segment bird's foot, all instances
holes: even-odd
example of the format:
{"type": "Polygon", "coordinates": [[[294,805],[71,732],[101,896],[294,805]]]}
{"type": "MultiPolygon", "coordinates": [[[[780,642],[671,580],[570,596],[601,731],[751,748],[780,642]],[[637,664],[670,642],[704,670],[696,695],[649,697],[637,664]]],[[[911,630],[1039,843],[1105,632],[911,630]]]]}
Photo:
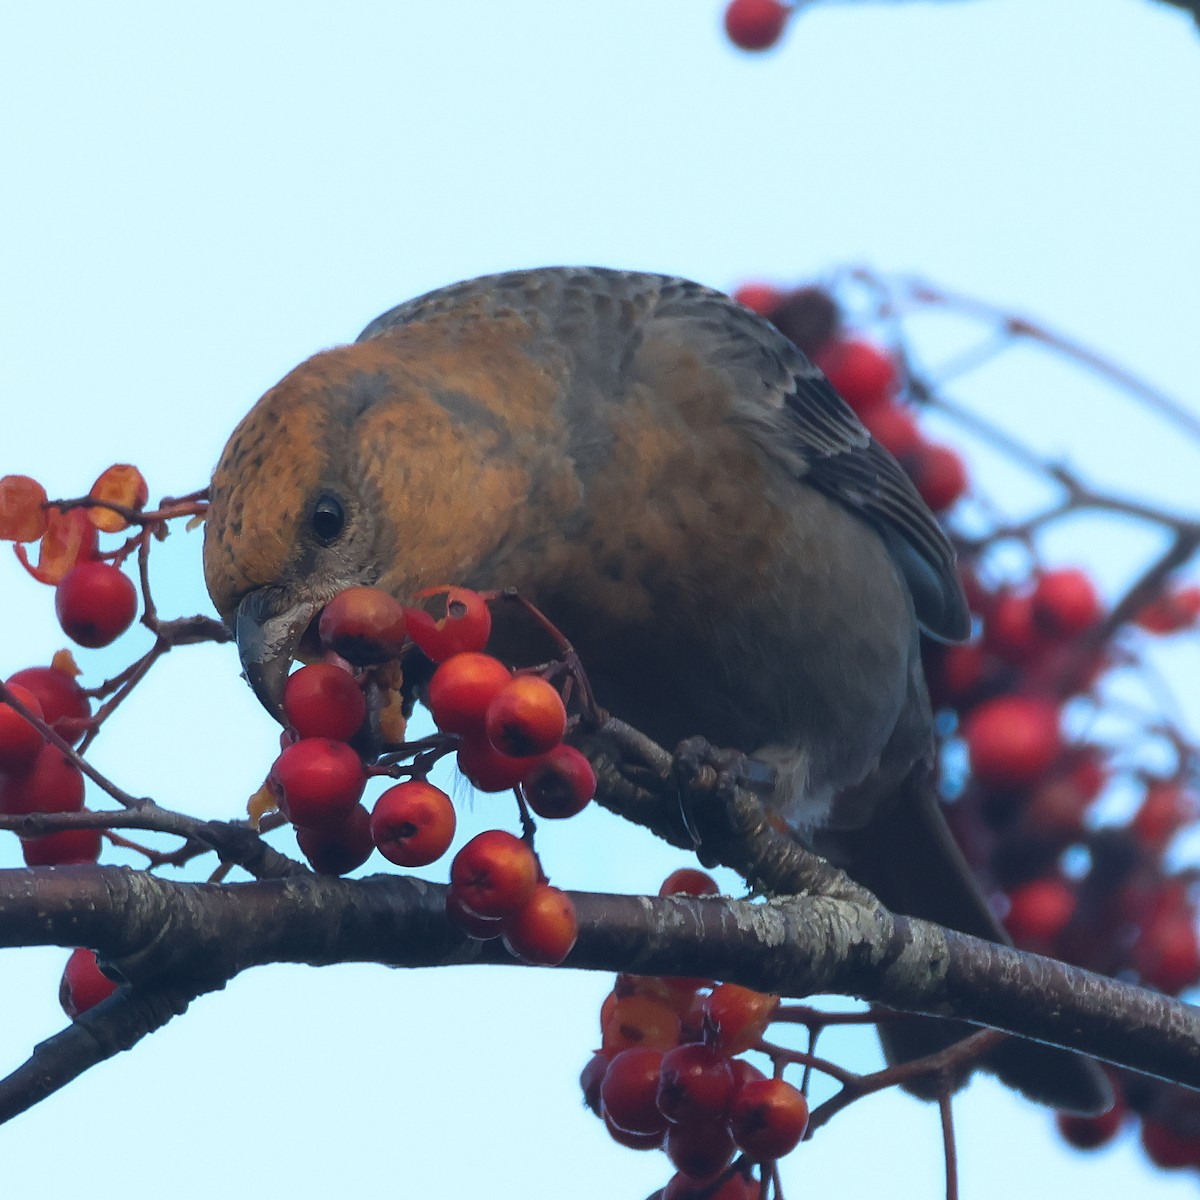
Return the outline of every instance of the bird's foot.
{"type": "MultiPolygon", "coordinates": [[[[717,849],[744,835],[745,793],[750,793],[759,800],[773,793],[776,781],[774,768],[735,750],[716,747],[702,737],[691,737],[680,743],[673,756],[671,773],[684,826],[692,840],[698,857],[706,866],[715,866],[724,859],[717,849]]],[[[761,812],[760,803],[752,806],[761,812]]]]}

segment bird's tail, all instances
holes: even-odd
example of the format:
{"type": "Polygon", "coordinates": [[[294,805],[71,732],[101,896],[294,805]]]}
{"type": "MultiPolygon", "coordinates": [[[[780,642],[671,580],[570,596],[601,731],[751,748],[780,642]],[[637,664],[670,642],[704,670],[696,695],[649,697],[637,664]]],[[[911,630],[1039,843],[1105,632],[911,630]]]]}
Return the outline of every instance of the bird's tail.
{"type": "MultiPolygon", "coordinates": [[[[967,934],[1005,944],[1012,943],[989,906],[947,826],[936,797],[929,766],[921,762],[905,779],[900,797],[861,830],[825,833],[819,848],[875,894],[883,904],[896,913],[926,919],[967,934]]],[[[977,1065],[1034,1101],[1062,1109],[1091,1114],[1102,1112],[1112,1105],[1112,1090],[1106,1075],[1092,1059],[1047,1044],[1011,1037],[991,1049],[977,1065]]],[[[918,1016],[898,1016],[880,1024],[880,1037],[889,1063],[910,1061],[940,1051],[978,1030],[965,1022],[918,1016]]],[[[917,1081],[908,1090],[931,1099],[931,1084],[917,1081]]]]}

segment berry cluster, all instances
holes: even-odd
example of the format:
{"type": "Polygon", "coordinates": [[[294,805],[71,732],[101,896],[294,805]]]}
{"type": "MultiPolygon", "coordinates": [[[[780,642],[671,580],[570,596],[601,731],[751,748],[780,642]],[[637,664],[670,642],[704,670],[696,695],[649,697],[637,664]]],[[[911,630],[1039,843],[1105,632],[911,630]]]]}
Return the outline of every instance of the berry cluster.
{"type": "MultiPolygon", "coordinates": [[[[281,750],[250,810],[256,820],[275,807],[294,825],[298,844],[317,872],[341,874],[361,866],[377,847],[390,862],[409,867],[430,864],[448,852],[457,821],[450,797],[425,779],[434,761],[454,752],[461,772],[483,792],[519,789],[526,839],[493,830],[472,840],[453,861],[449,911],[477,938],[502,936],[513,955],[534,963],[560,963],[577,937],[571,899],[547,882],[532,847],[531,813],[556,819],[579,813],[595,792],[595,777],[585,756],[563,741],[569,722],[563,698],[546,676],[556,669],[515,673],[485,652],[492,619],[486,598],[463,587],[432,589],[407,608],[381,589],[362,587],[344,590],[324,607],[305,650],[313,660],[286,679],[281,703],[286,720],[281,750]],[[429,661],[428,702],[441,732],[421,745],[403,743],[408,704],[402,695],[401,658],[415,652],[429,661]],[[381,793],[370,814],[360,801],[371,776],[408,776],[381,793]]],[[[51,502],[38,482],[21,475],[0,479],[0,537],[14,542],[18,558],[33,577],[56,588],[56,610],[65,633],[88,648],[108,645],[130,626],[138,609],[138,592],[120,566],[135,549],[142,557],[173,516],[203,516],[203,497],[168,502],[156,513],[145,513],[147,486],[136,468],[118,464],[103,473],[85,498],[51,502]],[[102,551],[97,535],[126,531],[132,523],[140,527],[114,550],[102,551]],[[36,564],[24,546],[38,542],[36,564]]],[[[157,648],[100,688],[84,691],[72,655],[60,651],[52,665],[17,671],[0,694],[0,816],[83,813],[84,778],[74,746],[84,747],[168,642],[147,595],[145,622],[160,640],[157,648]],[[106,700],[93,717],[91,698],[106,700]]],[[[105,834],[98,827],[80,827],[20,838],[28,866],[95,863],[105,834]]],[[[116,987],[100,971],[90,949],[73,953],[61,989],[63,1005],[74,1018],[116,987]]],[[[156,853],[114,837],[157,862],[156,853]]]]}
{"type": "Polygon", "coordinates": [[[447,911],[470,936],[483,941],[500,936],[511,953],[524,962],[555,966],[564,960],[576,941],[578,929],[574,905],[566,894],[548,883],[528,842],[501,830],[489,830],[476,836],[461,849],[451,864],[447,911]]]}
{"type": "Polygon", "coordinates": [[[119,510],[141,511],[148,497],[147,484],[136,467],[120,463],[103,472],[87,495],[88,504],[67,508],[50,506],[43,486],[26,476],[12,475],[0,478],[0,539],[13,541],[21,562],[35,579],[55,587],[55,608],[62,629],[77,644],[90,648],[106,647],[130,627],[138,611],[137,587],[119,567],[137,543],[135,538],[112,552],[102,553],[98,546],[98,533],[121,533],[130,523],[119,510]],[[39,542],[39,562],[31,564],[22,544],[39,542]]]}
{"type": "MultiPolygon", "coordinates": [[[[1138,661],[1138,639],[1195,630],[1200,623],[1200,587],[1166,584],[1151,597],[1114,615],[1087,572],[1075,567],[1049,567],[1038,562],[1031,529],[969,540],[951,529],[977,633],[966,645],[925,645],[926,673],[945,743],[943,785],[948,819],[972,866],[1003,907],[1006,925],[1017,946],[1176,994],[1200,982],[1200,945],[1190,874],[1171,864],[1177,835],[1200,814],[1189,749],[1179,739],[1176,769],[1164,771],[1117,764],[1117,748],[1094,733],[1105,710],[1108,674],[1138,661]],[[1000,571],[993,551],[1006,539],[1019,543],[1027,568],[1014,575],[1011,554],[1000,571]],[[1107,799],[1121,793],[1137,797],[1124,820],[1099,815],[1107,799]]],[[[750,283],[735,293],[742,303],[764,315],[813,359],[879,442],[898,458],[933,511],[947,514],[968,492],[968,472],[956,452],[926,440],[921,428],[920,388],[904,377],[894,356],[868,339],[845,332],[841,310],[830,293],[812,286],[789,291],[750,283]]],[[[1200,1120],[1181,1089],[1122,1074],[1115,1081],[1120,1100],[1110,1114],[1092,1119],[1062,1116],[1059,1127],[1073,1146],[1100,1145],[1115,1135],[1128,1108],[1141,1115],[1146,1152],[1159,1166],[1200,1165],[1200,1120]]]]}
{"type": "MultiPolygon", "coordinates": [[[[739,1054],[762,1047],[762,1037],[778,1005],[778,998],[733,984],[696,979],[621,975],[601,1008],[601,1046],[580,1075],[585,1100],[618,1143],[637,1149],[663,1149],[678,1172],[663,1191],[664,1200],[717,1196],[732,1200],[761,1194],[751,1172],[752,1164],[770,1163],[792,1151],[807,1131],[809,1109],[804,1094],[778,1076],[770,1078],[739,1054]]],[[[692,868],[669,875],[659,894],[711,895],[719,890],[712,878],[692,868]]]]}
{"type": "MultiPolygon", "coordinates": [[[[13,815],[81,812],[84,800],[84,779],[79,767],[9,703],[0,704],[0,813],[13,815]]],[[[70,743],[79,743],[90,725],[90,701],[76,680],[78,671],[68,653],[62,652],[51,667],[29,667],[12,674],[5,685],[7,695],[70,743]]],[[[27,866],[78,864],[97,861],[101,848],[101,832],[95,829],[78,829],[21,838],[21,847],[27,866]]]]}
{"type": "MultiPolygon", "coordinates": [[[[439,757],[454,752],[459,770],[480,792],[518,790],[523,805],[539,816],[556,819],[578,814],[594,795],[596,778],[585,755],[563,741],[569,721],[562,695],[541,673],[516,673],[484,651],[492,627],[486,598],[465,588],[437,589],[422,598],[441,610],[439,616],[424,607],[405,607],[380,589],[359,586],[340,593],[322,610],[317,629],[326,659],[302,667],[288,678],[282,701],[287,723],[283,748],[268,777],[267,789],[282,813],[296,826],[298,844],[316,870],[341,874],[363,864],[375,848],[394,864],[414,868],[434,863],[448,851],[458,824],[451,798],[425,778],[439,757]],[[427,704],[441,734],[418,747],[399,747],[384,765],[367,769],[353,745],[368,714],[362,687],[414,649],[435,665],[426,690],[427,704]],[[360,802],[369,773],[411,775],[383,792],[369,815],[360,802]]],[[[515,956],[537,963],[560,963],[576,941],[575,913],[568,896],[547,883],[528,842],[494,829],[476,837],[459,852],[452,863],[449,910],[473,937],[503,937],[515,956]]]]}
{"type": "MultiPolygon", "coordinates": [[[[70,504],[52,505],[42,484],[24,475],[0,477],[0,539],[13,542],[18,559],[33,578],[55,588],[55,611],[64,634],[87,649],[108,646],[132,625],[140,604],[136,586],[120,566],[140,542],[140,533],[109,552],[100,549],[99,535],[124,533],[148,501],[148,486],[137,467],[121,463],[104,470],[84,498],[70,504]],[[37,563],[31,561],[25,545],[37,542],[37,563]]],[[[85,793],[84,776],[75,761],[47,738],[40,726],[46,726],[73,747],[95,729],[89,696],[78,683],[79,670],[69,652],[60,651],[51,665],[19,669],[6,681],[0,711],[0,815],[82,813],[85,793]]],[[[24,861],[30,867],[95,863],[101,854],[103,835],[99,828],[77,828],[19,838],[24,861]]],[[[60,1002],[72,1019],[111,994],[117,986],[99,971],[93,951],[80,948],[70,955],[60,986],[60,1002]]]]}
{"type": "MultiPolygon", "coordinates": [[[[949,770],[947,784],[961,789],[947,811],[952,826],[975,870],[1004,898],[1006,927],[1018,946],[1177,995],[1200,982],[1200,944],[1190,877],[1170,855],[1177,836],[1200,812],[1186,757],[1168,773],[1121,766],[1114,747],[1095,737],[1071,713],[1103,714],[1106,676],[1120,661],[1111,641],[1102,636],[1109,615],[1090,578],[1079,569],[1034,567],[1027,579],[987,586],[969,559],[963,570],[980,635],[966,646],[928,647],[927,669],[935,701],[954,718],[969,760],[969,775],[957,780],[949,770]],[[1106,799],[1124,792],[1127,816],[1099,816],[1106,799]]],[[[1200,1166],[1200,1122],[1182,1089],[1119,1072],[1113,1080],[1119,1101],[1109,1113],[1097,1118],[1059,1117],[1064,1139],[1079,1147],[1103,1144],[1116,1135],[1129,1109],[1142,1116],[1141,1135],[1148,1156],[1160,1167],[1200,1166]]],[[[1187,621],[1187,589],[1156,600],[1148,623],[1142,610],[1128,624],[1173,633],[1187,621]]]]}
{"type": "MultiPolygon", "coordinates": [[[[109,645],[132,624],[139,604],[136,587],[120,566],[140,539],[138,534],[110,552],[100,550],[99,534],[121,533],[129,527],[127,516],[139,513],[148,499],[145,482],[137,468],[119,463],[103,472],[85,497],[69,504],[50,505],[44,487],[27,476],[11,475],[0,478],[0,540],[13,541],[17,556],[32,577],[55,588],[55,607],[63,632],[80,645],[93,648],[109,645]],[[32,564],[25,546],[37,542],[37,562],[32,564]]],[[[0,711],[0,814],[77,813],[84,809],[84,777],[75,762],[41,732],[43,723],[71,745],[78,745],[94,727],[89,696],[76,681],[79,671],[70,653],[56,654],[52,665],[21,669],[7,679],[0,711]]],[[[20,839],[24,858],[29,867],[96,862],[103,837],[99,829],[73,829],[20,839]]]]}

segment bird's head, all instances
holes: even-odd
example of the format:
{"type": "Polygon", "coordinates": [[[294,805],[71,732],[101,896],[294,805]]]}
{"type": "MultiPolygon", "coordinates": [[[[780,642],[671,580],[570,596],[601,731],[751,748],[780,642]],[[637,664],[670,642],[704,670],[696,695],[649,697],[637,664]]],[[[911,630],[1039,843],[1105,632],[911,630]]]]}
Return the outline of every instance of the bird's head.
{"type": "Polygon", "coordinates": [[[529,571],[504,558],[506,545],[526,545],[537,562],[545,556],[527,499],[534,487],[569,504],[573,478],[550,451],[557,435],[546,398],[553,383],[521,354],[511,329],[503,323],[476,322],[465,328],[432,322],[323,352],[300,365],[259,400],[231,437],[214,472],[204,548],[205,578],[214,605],[235,634],[245,674],[264,706],[278,717],[286,674],[320,608],[343,588],[361,584],[377,585],[407,604],[424,588],[450,583],[479,587],[526,583],[529,571]]]}
{"type": "Polygon", "coordinates": [[[373,347],[346,346],[320,354],[296,368],[258,402],[233,433],[213,475],[204,549],[205,578],[214,606],[234,632],[247,679],[266,708],[279,717],[283,684],[308,629],[324,604],[346,586],[379,581],[381,563],[395,559],[393,527],[380,487],[380,456],[370,454],[372,415],[394,392],[394,378],[372,359],[373,347]]]}

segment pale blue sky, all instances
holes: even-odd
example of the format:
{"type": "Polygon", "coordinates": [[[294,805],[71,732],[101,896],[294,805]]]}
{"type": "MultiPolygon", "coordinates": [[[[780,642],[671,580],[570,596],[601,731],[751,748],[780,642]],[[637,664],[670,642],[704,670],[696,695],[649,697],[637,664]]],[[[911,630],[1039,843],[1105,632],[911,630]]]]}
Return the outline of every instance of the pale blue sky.
{"type": "MultiPolygon", "coordinates": [[[[1041,318],[1099,347],[1194,406],[1200,42],[1186,18],[1142,0],[973,0],[954,4],[842,5],[804,14],[774,54],[747,58],[723,43],[715,1],[374,3],[75,3],[0,8],[0,105],[4,166],[0,203],[0,470],[37,474],[53,493],[76,493],[114,459],[142,464],[154,495],[202,486],[231,428],[264,388],[318,348],[349,339],[378,311],[436,284],[508,267],[581,262],[673,271],[725,288],[753,275],[796,281],[850,261],[919,274],[1041,318]]],[[[406,973],[358,967],[255,972],[0,1133],[5,1189],[15,1196],[54,1195],[86,1178],[91,1200],[161,1191],[181,1199],[260,1192],[544,1196],[639,1200],[670,1175],[664,1158],[616,1148],[577,1103],[576,1075],[596,1041],[596,1012],[607,981],[570,972],[480,971],[406,973]]],[[[96,746],[96,761],[127,787],[183,809],[233,816],[273,758],[273,729],[239,680],[232,650],[177,653],[96,746]]],[[[1195,506],[1195,453],[1072,376],[1029,356],[962,391],[1046,448],[1124,486],[1195,506]]],[[[1150,1179],[1130,1145],[1084,1160],[1060,1153],[1043,1114],[981,1083],[957,1106],[965,1197],[1192,1195],[1195,1181],[1150,1179]]],[[[913,1101],[864,1101],[787,1162],[788,1193],[928,1199],[941,1193],[936,1115],[913,1101]]],[[[594,813],[548,835],[543,854],[561,885],[649,891],[680,858],[594,813]]],[[[0,952],[0,1068],[8,1069],[61,1022],[55,998],[61,951],[0,952]]],[[[10,636],[0,643],[0,671],[42,660],[61,643],[48,594],[6,567],[0,575],[10,636]]],[[[202,606],[195,534],[164,549],[163,605],[202,606]]],[[[1105,544],[1067,532],[1060,553],[1094,562],[1111,587],[1129,567],[1105,544]]],[[[498,811],[489,799],[464,816],[468,834],[498,811]]],[[[111,654],[86,655],[94,678],[119,665],[111,654]]]]}

